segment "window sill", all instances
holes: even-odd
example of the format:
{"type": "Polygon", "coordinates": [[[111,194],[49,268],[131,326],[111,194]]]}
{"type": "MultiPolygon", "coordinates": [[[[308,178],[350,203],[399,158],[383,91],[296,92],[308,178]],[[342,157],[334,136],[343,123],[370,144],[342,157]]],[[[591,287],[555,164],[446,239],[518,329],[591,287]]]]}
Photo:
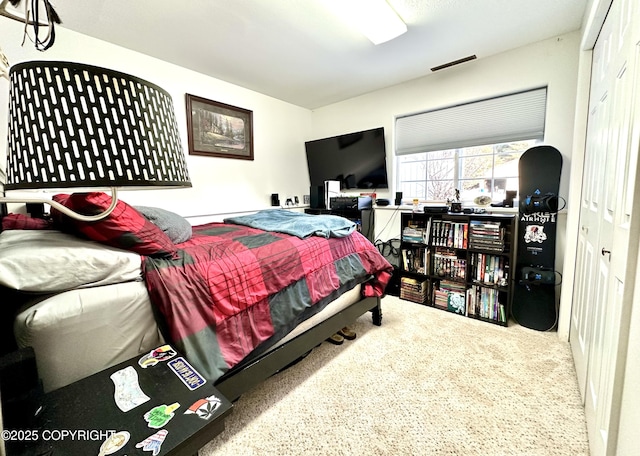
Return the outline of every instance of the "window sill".
{"type": "MultiPolygon", "coordinates": [[[[480,209],[485,209],[487,213],[518,213],[518,207],[494,207],[488,206],[482,208],[478,206],[470,205],[468,206],[463,206],[463,208],[480,209]]],[[[399,205],[377,206],[373,205],[375,210],[386,210],[406,212],[413,212],[413,205],[399,205]]]]}

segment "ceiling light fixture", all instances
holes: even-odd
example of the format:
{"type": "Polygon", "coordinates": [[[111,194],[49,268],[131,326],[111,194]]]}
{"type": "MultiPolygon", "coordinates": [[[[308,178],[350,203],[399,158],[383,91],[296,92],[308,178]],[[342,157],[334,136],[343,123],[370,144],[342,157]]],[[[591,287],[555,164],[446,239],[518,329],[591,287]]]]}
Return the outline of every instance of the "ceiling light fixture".
{"type": "Polygon", "coordinates": [[[326,3],[333,11],[338,16],[342,18],[346,23],[355,28],[363,34],[376,45],[383,43],[399,36],[407,31],[406,25],[386,0],[327,0],[326,3]]]}

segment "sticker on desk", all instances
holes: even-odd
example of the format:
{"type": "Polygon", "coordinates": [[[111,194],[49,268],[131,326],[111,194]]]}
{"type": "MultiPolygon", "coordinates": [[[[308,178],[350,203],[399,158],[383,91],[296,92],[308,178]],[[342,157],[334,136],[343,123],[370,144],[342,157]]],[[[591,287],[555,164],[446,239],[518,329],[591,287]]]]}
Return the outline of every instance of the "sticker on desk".
{"type": "Polygon", "coordinates": [[[112,434],[103,442],[100,448],[99,456],[104,456],[112,454],[119,450],[126,445],[130,438],[130,433],[126,431],[120,431],[112,434]]]}
{"type": "Polygon", "coordinates": [[[183,414],[195,414],[202,419],[207,420],[211,418],[215,412],[221,405],[221,400],[217,396],[213,395],[206,398],[200,399],[192,404],[183,414]]]}
{"type": "Polygon", "coordinates": [[[121,370],[117,371],[110,376],[115,386],[114,399],[118,407],[124,412],[126,412],[150,400],[150,398],[141,389],[138,382],[138,375],[134,367],[129,366],[121,370]]]}
{"type": "Polygon", "coordinates": [[[194,390],[204,385],[206,381],[182,356],[168,361],[168,365],[171,369],[182,381],[190,390],[194,390]]]}
{"type": "Polygon", "coordinates": [[[180,407],[180,404],[176,402],[168,406],[165,404],[155,407],[146,413],[145,412],[144,418],[150,428],[159,429],[165,426],[174,416],[174,411],[180,407]]]}
{"type": "Polygon", "coordinates": [[[143,451],[151,451],[153,456],[157,456],[160,452],[162,444],[164,441],[169,431],[162,429],[157,432],[144,440],[136,444],[136,448],[142,448],[143,451]]]}
{"type": "Polygon", "coordinates": [[[168,360],[176,356],[177,352],[169,345],[163,345],[151,351],[139,359],[138,364],[143,368],[154,366],[160,362],[168,360]]]}

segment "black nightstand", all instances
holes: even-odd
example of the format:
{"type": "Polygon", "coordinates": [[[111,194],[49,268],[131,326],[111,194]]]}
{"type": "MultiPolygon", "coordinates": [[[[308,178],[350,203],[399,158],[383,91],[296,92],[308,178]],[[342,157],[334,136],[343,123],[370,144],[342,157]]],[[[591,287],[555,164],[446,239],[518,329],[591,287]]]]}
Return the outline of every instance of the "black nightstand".
{"type": "Polygon", "coordinates": [[[98,455],[102,444],[112,431],[125,431],[129,434],[127,443],[112,453],[116,455],[155,455],[150,449],[143,450],[140,443],[160,432],[156,440],[162,440],[158,456],[196,455],[199,449],[224,430],[224,420],[232,409],[232,404],[209,382],[205,382],[199,387],[197,377],[189,379],[190,366],[178,352],[176,355],[144,368],[139,363],[141,356],[124,362],[67,386],[43,395],[43,408],[32,429],[17,430],[5,429],[3,436],[7,438],[7,456],[22,455],[98,455]],[[137,376],[140,389],[150,399],[125,412],[118,407],[114,398],[116,387],[111,374],[126,370],[133,377],[137,376]],[[180,404],[173,412],[173,418],[156,428],[149,427],[144,415],[158,406],[176,404],[180,404]],[[175,371],[184,373],[185,381],[175,371]],[[15,437],[6,432],[15,432],[15,437]]]}

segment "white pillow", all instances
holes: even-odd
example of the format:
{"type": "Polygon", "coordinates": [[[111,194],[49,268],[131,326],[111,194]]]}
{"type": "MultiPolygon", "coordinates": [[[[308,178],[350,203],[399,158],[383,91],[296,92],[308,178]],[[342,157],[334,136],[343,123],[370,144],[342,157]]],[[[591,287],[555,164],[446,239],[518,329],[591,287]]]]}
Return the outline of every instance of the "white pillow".
{"type": "Polygon", "coordinates": [[[0,285],[16,290],[38,292],[54,292],[72,289],[104,285],[141,279],[141,257],[135,253],[103,245],[93,241],[83,239],[54,230],[8,230],[0,233],[0,285]]]}

